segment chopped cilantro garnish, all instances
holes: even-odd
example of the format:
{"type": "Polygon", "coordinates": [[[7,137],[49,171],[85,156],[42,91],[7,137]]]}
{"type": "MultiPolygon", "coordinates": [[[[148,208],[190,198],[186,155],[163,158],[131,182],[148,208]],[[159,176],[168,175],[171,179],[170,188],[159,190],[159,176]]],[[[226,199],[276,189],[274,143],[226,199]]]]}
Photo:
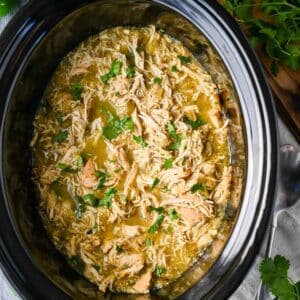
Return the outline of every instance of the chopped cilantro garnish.
{"type": "Polygon", "coordinates": [[[160,179],[156,177],[153,181],[152,185],[151,186],[151,190],[153,190],[158,184],[160,180],[158,180],[160,179]]]}
{"type": "Polygon", "coordinates": [[[194,129],[198,129],[201,126],[205,124],[206,124],[201,118],[197,116],[197,119],[194,121],[190,120],[188,117],[184,116],[183,121],[185,123],[191,126],[193,130],[194,129]]]}
{"type": "Polygon", "coordinates": [[[135,74],[135,70],[134,67],[130,66],[126,69],[127,78],[128,77],[129,78],[133,78],[135,74]]]}
{"type": "Polygon", "coordinates": [[[178,72],[179,71],[176,65],[173,65],[171,69],[172,72],[178,72]]]}
{"type": "Polygon", "coordinates": [[[116,253],[119,254],[122,252],[123,252],[123,250],[122,246],[118,245],[116,245],[116,253]]]}
{"type": "Polygon", "coordinates": [[[196,193],[198,191],[204,191],[205,189],[205,185],[201,183],[197,183],[195,184],[191,187],[191,191],[192,193],[196,193]]]}
{"type": "Polygon", "coordinates": [[[105,191],[103,198],[99,201],[99,206],[110,208],[112,204],[112,199],[115,195],[117,192],[117,190],[114,186],[113,188],[109,188],[109,189],[105,191]]]}
{"type": "Polygon", "coordinates": [[[172,168],[173,164],[173,158],[172,157],[167,159],[166,159],[163,165],[163,167],[168,169],[171,168],[172,168]]]}
{"type": "Polygon", "coordinates": [[[87,194],[83,196],[83,198],[84,202],[89,204],[93,206],[93,207],[97,207],[99,202],[99,199],[97,198],[92,194],[87,194]]]}
{"type": "Polygon", "coordinates": [[[165,212],[165,208],[163,207],[157,207],[157,208],[152,206],[151,204],[149,207],[149,209],[152,211],[154,211],[160,214],[164,213],[165,212]]]}
{"type": "Polygon", "coordinates": [[[101,171],[96,171],[95,173],[97,178],[99,178],[99,180],[98,184],[97,189],[99,189],[103,188],[105,183],[108,176],[107,174],[101,171]]]}
{"type": "Polygon", "coordinates": [[[72,96],[75,101],[78,101],[82,99],[82,94],[84,90],[84,88],[82,84],[80,83],[73,83],[75,84],[71,84],[70,89],[72,96]]]}
{"type": "Polygon", "coordinates": [[[148,146],[148,145],[144,140],[142,137],[143,136],[137,136],[133,135],[133,137],[134,141],[135,141],[143,147],[144,147],[144,148],[148,146]]]}
{"type": "Polygon", "coordinates": [[[166,268],[160,266],[156,266],[155,270],[154,272],[155,276],[160,277],[167,271],[166,268]]]}
{"type": "Polygon", "coordinates": [[[77,160],[77,166],[78,168],[82,168],[83,167],[85,163],[84,164],[84,160],[83,156],[80,156],[77,160]]]}
{"type": "Polygon", "coordinates": [[[179,215],[175,209],[174,208],[170,210],[169,215],[172,220],[175,220],[179,218],[179,215]]]}
{"type": "Polygon", "coordinates": [[[115,138],[119,135],[120,135],[123,129],[128,130],[131,132],[135,131],[134,130],[134,124],[131,118],[132,117],[126,117],[121,120],[120,120],[112,115],[111,115],[108,120],[106,125],[103,129],[103,134],[107,139],[111,140],[115,138]]]}
{"type": "Polygon", "coordinates": [[[162,78],[160,77],[155,77],[154,79],[154,83],[159,84],[163,83],[162,82],[162,78]]]}
{"type": "Polygon", "coordinates": [[[180,146],[181,142],[181,137],[179,137],[176,131],[175,125],[171,122],[170,121],[167,125],[167,130],[172,139],[172,142],[168,147],[169,150],[178,150],[180,146]]]}
{"type": "Polygon", "coordinates": [[[133,121],[131,117],[124,117],[120,122],[121,129],[122,128],[126,130],[130,130],[128,131],[133,132],[135,128],[134,122],[133,121]]]}
{"type": "Polygon", "coordinates": [[[164,215],[159,215],[156,220],[148,230],[148,233],[153,234],[158,230],[162,223],[164,219],[164,215]]]}
{"type": "Polygon", "coordinates": [[[101,76],[101,79],[104,84],[106,84],[110,78],[115,77],[121,73],[122,62],[121,62],[118,60],[114,60],[111,65],[110,71],[107,73],[101,76]]]}
{"type": "Polygon", "coordinates": [[[53,139],[53,142],[61,143],[62,142],[66,140],[67,140],[68,136],[68,131],[64,130],[61,130],[60,132],[53,136],[52,141],[53,139]]]}
{"type": "Polygon", "coordinates": [[[70,165],[62,163],[58,163],[58,167],[63,171],[68,172],[72,172],[73,170],[70,165]]]}
{"type": "Polygon", "coordinates": [[[120,94],[117,90],[114,94],[116,96],[120,96],[120,94]]]}
{"type": "Polygon", "coordinates": [[[182,63],[182,64],[186,64],[191,62],[191,57],[183,56],[184,55],[179,55],[178,57],[182,63]]]}

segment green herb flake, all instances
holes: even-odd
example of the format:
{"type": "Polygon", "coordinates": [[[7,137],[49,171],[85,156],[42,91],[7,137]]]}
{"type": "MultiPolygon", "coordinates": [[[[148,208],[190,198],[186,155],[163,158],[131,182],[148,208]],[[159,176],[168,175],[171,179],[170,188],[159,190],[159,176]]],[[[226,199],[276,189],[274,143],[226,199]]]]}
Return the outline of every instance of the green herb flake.
{"type": "Polygon", "coordinates": [[[164,219],[164,215],[159,215],[156,220],[148,230],[148,233],[153,234],[157,231],[158,231],[158,230],[162,223],[164,219]]]}
{"type": "Polygon", "coordinates": [[[77,160],[77,166],[80,170],[84,165],[85,164],[83,156],[80,156],[77,160]]]}
{"type": "Polygon", "coordinates": [[[99,202],[99,206],[104,207],[110,208],[112,204],[112,200],[116,193],[117,193],[117,189],[114,187],[106,190],[103,197],[99,202]]]}
{"type": "Polygon", "coordinates": [[[106,181],[108,177],[109,176],[105,173],[101,171],[96,171],[95,174],[98,179],[99,177],[99,181],[96,189],[99,189],[103,188],[106,181]]]}
{"type": "Polygon", "coordinates": [[[181,137],[179,137],[176,131],[175,125],[171,122],[170,121],[167,125],[167,130],[172,139],[172,143],[168,146],[168,150],[178,150],[181,144],[181,137]]]}
{"type": "Polygon", "coordinates": [[[167,270],[165,270],[167,269],[161,266],[156,266],[154,273],[156,277],[160,277],[164,274],[165,274],[167,270]]]}
{"type": "Polygon", "coordinates": [[[162,78],[160,77],[155,77],[153,81],[155,84],[161,84],[162,82],[162,78]]]}
{"type": "Polygon", "coordinates": [[[116,96],[120,96],[120,94],[117,90],[114,94],[116,96]]]}
{"type": "Polygon", "coordinates": [[[70,165],[63,163],[58,163],[58,168],[65,172],[72,172],[73,170],[70,165]]]}
{"type": "Polygon", "coordinates": [[[148,145],[144,140],[142,137],[143,136],[137,136],[133,135],[133,140],[139,144],[144,148],[148,146],[148,145]]]}
{"type": "Polygon", "coordinates": [[[172,168],[173,164],[173,158],[172,157],[167,159],[166,159],[163,165],[163,167],[167,169],[172,168]]]}
{"type": "Polygon", "coordinates": [[[149,246],[153,245],[153,243],[152,239],[148,238],[146,240],[146,245],[149,246]]]}
{"type": "Polygon", "coordinates": [[[103,135],[109,140],[111,140],[115,138],[121,134],[123,130],[128,130],[133,133],[135,127],[133,121],[131,117],[125,117],[121,120],[120,120],[116,117],[114,117],[111,113],[110,115],[106,125],[103,129],[103,135]]]}
{"type": "Polygon", "coordinates": [[[84,88],[82,84],[80,83],[72,83],[70,87],[70,91],[74,100],[76,101],[80,101],[82,98],[82,94],[84,90],[84,88]]]}
{"type": "Polygon", "coordinates": [[[115,77],[121,73],[122,63],[122,62],[118,60],[114,60],[111,65],[110,71],[107,73],[101,76],[101,79],[104,84],[107,84],[110,78],[115,77]]]}
{"type": "Polygon", "coordinates": [[[179,55],[178,57],[182,63],[183,64],[187,64],[191,62],[191,57],[183,56],[184,55],[179,55]]]}
{"type": "Polygon", "coordinates": [[[134,67],[130,66],[126,69],[127,78],[133,78],[135,74],[135,70],[134,67]]]}
{"type": "Polygon", "coordinates": [[[93,206],[93,207],[97,207],[99,202],[99,199],[97,198],[92,194],[87,194],[83,196],[83,198],[84,202],[93,206]]]}
{"type": "Polygon", "coordinates": [[[68,259],[68,263],[69,263],[71,267],[75,269],[81,273],[84,269],[85,265],[84,261],[78,256],[76,255],[77,256],[72,256],[68,259]]]}
{"type": "Polygon", "coordinates": [[[191,191],[192,193],[196,193],[198,191],[204,191],[205,189],[205,185],[201,183],[197,183],[195,184],[191,187],[191,191]]]}
{"type": "Polygon", "coordinates": [[[69,133],[68,135],[68,131],[64,130],[61,130],[60,132],[53,136],[52,141],[58,143],[59,143],[63,142],[67,140],[69,133]]]}
{"type": "Polygon", "coordinates": [[[154,207],[151,205],[149,206],[148,206],[151,211],[154,211],[160,214],[164,213],[165,212],[165,208],[163,207],[154,207]]]}
{"type": "Polygon", "coordinates": [[[179,218],[179,214],[178,213],[175,209],[171,209],[169,213],[169,217],[173,220],[175,220],[179,218]]]}
{"type": "Polygon", "coordinates": [[[185,117],[184,115],[183,122],[191,126],[193,130],[197,129],[203,125],[207,123],[205,122],[204,122],[198,115],[195,121],[193,121],[186,116],[185,117]]]}
{"type": "Polygon", "coordinates": [[[122,246],[118,245],[116,245],[116,249],[115,247],[116,251],[116,253],[119,254],[123,252],[123,250],[122,246]]]}
{"type": "Polygon", "coordinates": [[[129,130],[131,132],[133,132],[135,130],[135,126],[133,121],[131,117],[124,117],[120,122],[121,123],[120,125],[122,129],[129,130]]]}
{"type": "Polygon", "coordinates": [[[152,190],[158,185],[160,180],[158,180],[160,179],[156,177],[153,181],[152,185],[151,186],[151,190],[152,190]]]}
{"type": "Polygon", "coordinates": [[[174,65],[171,67],[171,71],[174,72],[178,72],[179,71],[176,65],[174,65]]]}

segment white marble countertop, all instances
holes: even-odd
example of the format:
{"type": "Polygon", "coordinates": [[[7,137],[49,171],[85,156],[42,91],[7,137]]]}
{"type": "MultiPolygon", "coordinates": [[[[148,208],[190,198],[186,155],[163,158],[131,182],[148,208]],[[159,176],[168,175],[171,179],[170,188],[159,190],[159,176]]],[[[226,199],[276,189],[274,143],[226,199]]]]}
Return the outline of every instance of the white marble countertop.
{"type": "MultiPolygon", "coordinates": [[[[20,299],[20,298],[14,289],[13,289],[1,270],[0,271],[0,300],[11,300],[20,299]]],[[[245,294],[245,290],[249,285],[252,289],[255,282],[259,281],[259,276],[257,272],[253,271],[254,272],[249,272],[249,274],[244,281],[250,281],[249,284],[245,282],[241,285],[241,287],[232,297],[232,299],[240,300],[244,299],[246,300],[250,299],[250,294],[245,294]],[[257,277],[255,280],[248,277],[257,277]]],[[[280,145],[287,144],[291,144],[295,146],[300,150],[300,146],[299,144],[278,115],[277,114],[279,133],[280,141],[280,145]]],[[[7,16],[0,18],[0,34],[4,28],[9,21],[17,10],[17,8],[13,13],[7,16]]],[[[299,249],[293,249],[297,252],[300,252],[299,249]]],[[[299,209],[297,212],[299,216],[300,214],[299,209]]],[[[22,1],[24,4],[27,1],[22,1]]],[[[299,263],[299,258],[298,261],[299,263]]]]}

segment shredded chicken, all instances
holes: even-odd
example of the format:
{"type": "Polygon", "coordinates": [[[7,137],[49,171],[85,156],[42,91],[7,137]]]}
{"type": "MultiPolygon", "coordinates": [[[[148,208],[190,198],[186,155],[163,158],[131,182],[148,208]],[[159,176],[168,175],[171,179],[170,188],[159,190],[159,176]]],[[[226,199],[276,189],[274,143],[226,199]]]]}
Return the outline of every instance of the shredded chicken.
{"type": "Polygon", "coordinates": [[[65,57],[54,75],[43,97],[50,103],[37,113],[34,124],[35,130],[31,143],[34,154],[33,178],[40,193],[40,214],[53,243],[69,260],[71,266],[97,285],[100,291],[108,290],[140,294],[148,293],[151,289],[165,286],[185,272],[211,245],[222,228],[226,206],[230,202],[232,178],[227,138],[229,124],[223,115],[216,84],[196,59],[181,43],[150,26],[143,28],[112,28],[90,38],[65,57]]]}

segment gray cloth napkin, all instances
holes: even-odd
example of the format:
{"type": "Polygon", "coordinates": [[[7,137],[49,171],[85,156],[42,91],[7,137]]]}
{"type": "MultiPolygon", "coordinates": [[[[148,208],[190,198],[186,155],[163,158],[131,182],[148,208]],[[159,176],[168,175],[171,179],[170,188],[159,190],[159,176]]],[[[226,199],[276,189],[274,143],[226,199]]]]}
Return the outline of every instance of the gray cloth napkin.
{"type": "MultiPolygon", "coordinates": [[[[274,245],[272,252],[274,255],[279,254],[283,255],[290,259],[291,263],[291,271],[290,276],[294,279],[300,279],[300,239],[297,237],[300,237],[300,200],[296,205],[283,212],[280,216],[278,222],[278,227],[276,233],[274,245]]],[[[255,260],[252,267],[249,271],[242,283],[235,293],[230,298],[230,300],[247,300],[254,299],[259,285],[260,279],[258,268],[264,254],[260,253],[255,260]]],[[[20,300],[20,297],[8,281],[0,268],[0,300],[20,300]]],[[[294,144],[300,151],[300,146],[280,119],[279,120],[280,144],[294,144]]],[[[13,13],[0,19],[0,33],[14,14],[18,8],[13,13]]],[[[23,4],[28,1],[22,1],[23,4]]]]}

